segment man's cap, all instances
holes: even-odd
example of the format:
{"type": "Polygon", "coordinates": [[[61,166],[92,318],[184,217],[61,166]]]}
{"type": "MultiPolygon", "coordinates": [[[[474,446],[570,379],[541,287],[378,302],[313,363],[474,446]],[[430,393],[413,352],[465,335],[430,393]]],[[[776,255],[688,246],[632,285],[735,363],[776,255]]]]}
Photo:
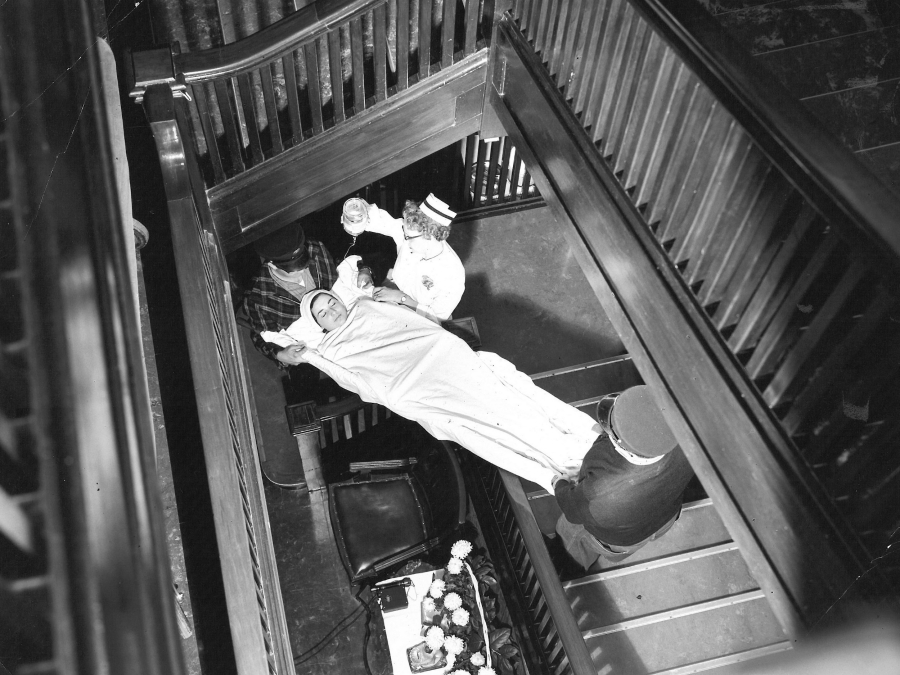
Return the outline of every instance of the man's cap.
{"type": "Polygon", "coordinates": [[[295,259],[305,251],[306,239],[304,231],[299,222],[295,222],[263,236],[254,242],[254,247],[258,254],[267,261],[277,262],[285,262],[295,259]]]}
{"type": "Polygon", "coordinates": [[[603,401],[597,406],[602,427],[608,425],[627,451],[646,458],[656,457],[667,454],[676,448],[678,444],[661,411],[654,401],[647,385],[640,385],[629,388],[617,396],[611,406],[603,407],[603,401]],[[604,410],[608,410],[608,418],[604,419],[604,410]]]}
{"type": "Polygon", "coordinates": [[[456,215],[456,212],[452,211],[447,204],[437,198],[433,194],[429,194],[419,207],[420,211],[440,225],[449,226],[456,215]]]}

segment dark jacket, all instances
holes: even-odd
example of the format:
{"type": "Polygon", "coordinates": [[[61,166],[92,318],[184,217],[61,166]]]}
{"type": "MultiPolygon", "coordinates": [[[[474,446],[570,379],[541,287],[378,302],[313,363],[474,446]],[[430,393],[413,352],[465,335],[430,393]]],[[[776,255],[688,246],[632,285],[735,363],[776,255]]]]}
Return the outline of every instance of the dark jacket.
{"type": "Polygon", "coordinates": [[[586,455],[575,484],[565,480],[558,481],[555,487],[555,494],[562,512],[571,523],[583,525],[587,531],[602,542],[616,546],[631,546],[649,537],[669,521],[681,507],[682,493],[694,474],[681,449],[677,447],[655,463],[643,467],[630,463],[615,450],[607,435],[602,434],[586,455]]]}

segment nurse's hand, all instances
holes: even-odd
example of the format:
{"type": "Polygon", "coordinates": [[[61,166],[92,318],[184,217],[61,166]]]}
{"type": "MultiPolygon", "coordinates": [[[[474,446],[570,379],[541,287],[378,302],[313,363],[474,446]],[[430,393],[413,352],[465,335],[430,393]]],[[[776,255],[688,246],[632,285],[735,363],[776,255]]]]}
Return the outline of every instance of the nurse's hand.
{"type": "Polygon", "coordinates": [[[298,365],[306,362],[301,356],[307,351],[307,346],[303,343],[299,343],[285,348],[280,351],[275,355],[277,360],[288,365],[298,365]]]}
{"type": "Polygon", "coordinates": [[[385,287],[379,287],[374,290],[373,297],[376,301],[383,302],[388,302],[396,304],[400,304],[402,298],[404,294],[401,291],[385,287]]]}

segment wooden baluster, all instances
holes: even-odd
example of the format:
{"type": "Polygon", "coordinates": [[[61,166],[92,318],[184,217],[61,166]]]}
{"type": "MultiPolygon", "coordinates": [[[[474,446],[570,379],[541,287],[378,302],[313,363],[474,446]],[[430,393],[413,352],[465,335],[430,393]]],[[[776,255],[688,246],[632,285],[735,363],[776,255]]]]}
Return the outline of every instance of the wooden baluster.
{"type": "Polygon", "coordinates": [[[463,182],[464,203],[470,208],[473,204],[472,188],[473,184],[473,174],[475,167],[475,161],[478,142],[478,134],[471,134],[466,138],[465,155],[465,166],[463,182]]]}
{"type": "Polygon", "coordinates": [[[772,381],[763,393],[763,398],[770,407],[775,407],[791,397],[814,366],[811,357],[828,331],[833,327],[835,321],[851,294],[855,292],[866,273],[867,266],[857,261],[853,261],[834,289],[795,345],[791,349],[778,368],[772,381]]]}
{"type": "Polygon", "coordinates": [[[396,35],[397,63],[397,87],[398,91],[402,91],[408,87],[409,77],[409,58],[410,54],[409,21],[410,14],[409,9],[409,3],[417,0],[397,0],[397,18],[396,35]]]}
{"type": "Polygon", "coordinates": [[[468,56],[474,53],[476,49],[477,37],[477,32],[480,16],[480,8],[479,3],[474,1],[467,2],[465,12],[464,56],[468,56]]]}
{"type": "MultiPolygon", "coordinates": [[[[785,238],[776,255],[743,313],[740,320],[728,340],[729,347],[736,353],[746,349],[754,344],[792,286],[796,283],[800,270],[800,264],[791,264],[817,215],[808,203],[804,202],[800,214],[785,238]]],[[[724,232],[716,236],[716,241],[728,239],[724,232]]],[[[753,156],[762,161],[762,154],[757,150],[753,156]]],[[[719,253],[715,250],[711,250],[710,255],[718,259],[719,253]]],[[[818,223],[818,229],[822,230],[822,224],[818,223]]]]}
{"type": "Polygon", "coordinates": [[[375,93],[376,103],[385,100],[387,96],[386,73],[387,52],[386,31],[386,4],[380,4],[375,8],[373,16],[374,53],[373,58],[375,93]]]}
{"type": "MultiPolygon", "coordinates": [[[[552,58],[553,49],[560,11],[560,0],[549,0],[548,17],[547,23],[541,41],[542,46],[541,51],[541,58],[543,62],[549,66],[549,63],[552,58]]],[[[562,0],[567,3],[569,0],[562,0]]]]}
{"type": "Polygon", "coordinates": [[[705,166],[699,167],[700,176],[693,195],[679,201],[690,204],[685,208],[677,211],[678,226],[673,233],[677,240],[670,251],[670,258],[677,263],[687,261],[688,265],[683,271],[684,278],[691,284],[698,280],[694,274],[699,267],[701,250],[709,243],[709,230],[715,214],[720,213],[727,205],[726,199],[733,186],[742,164],[753,144],[744,131],[730,115],[722,113],[721,119],[729,124],[721,138],[706,138],[701,151],[706,155],[705,166]]]}
{"type": "Polygon", "coordinates": [[[633,183],[635,187],[633,199],[635,204],[639,206],[647,204],[650,199],[656,198],[659,184],[664,173],[663,169],[671,160],[671,156],[675,146],[675,137],[683,127],[687,115],[696,105],[695,100],[700,94],[700,84],[693,75],[683,64],[679,63],[676,69],[675,79],[669,96],[661,100],[659,117],[653,121],[653,127],[646,131],[645,152],[639,153],[647,159],[639,166],[635,166],[633,183]]]}
{"type": "MultiPolygon", "coordinates": [[[[575,10],[577,7],[570,8],[570,4],[569,0],[565,0],[558,6],[557,13],[556,26],[552,43],[548,45],[549,55],[548,68],[551,76],[556,76],[562,59],[563,45],[563,41],[568,33],[570,33],[568,22],[570,9],[575,10]]],[[[561,85],[560,84],[557,77],[557,86],[561,85]]]]}
{"type": "Polygon", "coordinates": [[[517,151],[513,163],[510,178],[511,185],[510,192],[510,200],[514,201],[524,196],[521,192],[519,187],[520,175],[522,171],[522,165],[521,156],[517,151]]]}
{"type": "Polygon", "coordinates": [[[267,117],[269,134],[271,141],[273,154],[280,154],[283,150],[279,120],[272,73],[273,64],[269,63],[263,65],[260,69],[260,73],[267,117]]]}
{"type": "Polygon", "coordinates": [[[351,73],[353,89],[354,107],[354,114],[360,114],[365,108],[365,81],[363,45],[362,28],[361,18],[358,17],[350,21],[350,38],[352,71],[351,73]]]}
{"type": "Polygon", "coordinates": [[[263,161],[263,153],[258,128],[258,120],[256,112],[256,100],[251,80],[252,73],[247,72],[237,76],[238,85],[246,129],[250,146],[252,162],[255,166],[263,161]]]}
{"type": "Polygon", "coordinates": [[[285,89],[288,101],[288,109],[291,126],[291,133],[292,145],[296,146],[302,141],[303,137],[302,126],[298,93],[298,87],[294,56],[297,52],[292,51],[282,58],[282,66],[284,74],[285,85],[285,89]]]}
{"type": "Polygon", "coordinates": [[[797,332],[794,320],[798,311],[798,305],[812,285],[816,281],[837,247],[837,238],[832,234],[825,237],[812,257],[805,266],[796,283],[784,297],[784,299],[769,324],[763,332],[745,368],[751,379],[756,379],[771,371],[783,349],[783,345],[791,341],[797,332]]]}
{"type": "Polygon", "coordinates": [[[534,4],[540,0],[522,0],[518,4],[517,11],[515,15],[519,22],[519,26],[524,35],[528,35],[527,30],[532,20],[532,16],[534,9],[534,4]]]}
{"type": "Polygon", "coordinates": [[[329,32],[327,37],[328,41],[329,65],[332,90],[333,119],[335,125],[344,121],[345,117],[341,49],[341,32],[340,28],[336,28],[329,32]]]}
{"type": "Polygon", "coordinates": [[[528,36],[532,43],[535,51],[540,54],[541,62],[547,60],[544,54],[544,44],[548,23],[552,23],[552,19],[550,15],[552,0],[540,0],[538,10],[537,21],[533,26],[532,33],[528,36]]]}
{"type": "Polygon", "coordinates": [[[512,148],[512,140],[508,137],[502,138],[503,147],[502,157],[500,161],[499,187],[498,196],[498,202],[501,203],[508,201],[507,191],[507,187],[509,180],[509,167],[512,148]]]}
{"type": "Polygon", "coordinates": [[[418,82],[430,75],[431,53],[432,11],[432,0],[420,0],[419,4],[418,51],[418,82]]]}
{"type": "Polygon", "coordinates": [[[448,67],[454,63],[455,43],[456,9],[457,3],[453,0],[444,0],[443,5],[443,13],[441,31],[442,35],[441,46],[441,63],[443,68],[448,67]]]}
{"type": "MultiPolygon", "coordinates": [[[[616,150],[612,152],[615,158],[613,165],[614,173],[620,176],[623,186],[627,189],[634,184],[628,181],[633,179],[632,166],[642,164],[646,157],[635,157],[643,134],[650,133],[650,129],[662,114],[659,108],[660,103],[675,80],[673,73],[674,58],[666,58],[673,54],[655,32],[651,31],[646,53],[642,68],[637,77],[637,84],[631,107],[626,116],[626,123],[616,150]]],[[[640,147],[646,153],[647,143],[640,147]]]]}
{"type": "Polygon", "coordinates": [[[323,109],[319,77],[319,72],[318,41],[313,41],[305,45],[304,49],[307,77],[307,86],[312,122],[312,134],[315,135],[322,133],[324,129],[322,107],[323,109]]]}
{"type": "Polygon", "coordinates": [[[635,104],[635,100],[642,83],[642,76],[647,58],[651,54],[649,43],[652,32],[641,18],[637,18],[635,36],[630,48],[624,53],[625,67],[621,71],[621,76],[615,91],[611,94],[613,101],[609,120],[602,131],[598,129],[593,130],[598,139],[603,139],[600,148],[603,156],[617,156],[635,104]]]}
{"type": "Polygon", "coordinates": [[[566,25],[560,45],[560,55],[558,67],[557,82],[559,87],[564,89],[568,92],[573,73],[573,65],[576,54],[582,52],[588,28],[587,22],[589,13],[593,11],[595,3],[588,2],[588,8],[584,7],[585,0],[571,0],[566,25]]]}
{"type": "Polygon", "coordinates": [[[233,98],[231,93],[233,85],[230,78],[215,80],[216,98],[222,121],[229,150],[231,167],[234,173],[242,173],[245,169],[242,154],[242,144],[237,124],[233,98]]]}
{"type": "Polygon", "coordinates": [[[212,165],[216,184],[223,182],[226,178],[219,151],[214,128],[210,114],[207,90],[208,83],[198,83],[191,86],[192,96],[197,105],[198,113],[212,165]]]}
{"type": "Polygon", "coordinates": [[[616,52],[622,48],[629,37],[631,21],[634,17],[634,11],[626,0],[609,0],[606,24],[601,27],[600,42],[593,65],[587,63],[586,68],[593,68],[588,95],[586,96],[582,119],[585,127],[589,127],[596,122],[599,109],[609,80],[617,75],[621,62],[614,61],[616,52]]]}
{"type": "MultiPolygon", "coordinates": [[[[671,194],[670,205],[666,213],[662,215],[656,237],[663,243],[674,240],[676,245],[686,230],[697,207],[698,197],[702,197],[705,187],[710,181],[710,175],[718,165],[723,150],[734,150],[725,145],[724,140],[735,125],[734,119],[724,111],[719,103],[715,100],[708,123],[695,143],[690,159],[684,167],[677,184],[671,194]]],[[[682,258],[673,258],[673,262],[680,262],[682,258]]]]}
{"type": "Polygon", "coordinates": [[[527,198],[531,192],[534,185],[532,178],[530,174],[526,169],[523,174],[522,189],[522,198],[527,198]]]}
{"type": "MultiPolygon", "coordinates": [[[[725,230],[720,240],[712,242],[709,267],[704,276],[704,283],[697,296],[703,306],[722,301],[726,296],[726,291],[747,250],[751,227],[770,210],[778,211],[790,195],[790,188],[758,148],[754,148],[743,173],[742,184],[733,202],[729,204],[723,216],[725,230]]],[[[724,307],[718,307],[717,316],[723,316],[724,307]]],[[[718,327],[722,328],[738,319],[734,318],[730,323],[723,323],[718,327]]],[[[740,312],[734,311],[731,316],[737,317],[740,312]]]]}
{"type": "Polygon", "coordinates": [[[498,165],[500,153],[501,140],[498,139],[491,142],[491,147],[489,161],[489,167],[487,179],[487,188],[485,192],[485,205],[489,205],[497,201],[497,197],[495,189],[495,183],[497,175],[498,165]]]}
{"type": "Polygon", "coordinates": [[[476,207],[481,206],[481,201],[484,194],[484,188],[483,184],[484,176],[484,166],[486,155],[486,149],[487,145],[483,140],[479,139],[476,163],[475,176],[475,183],[473,199],[473,205],[476,207]]]}
{"type": "MultiPolygon", "coordinates": [[[[650,199],[645,217],[647,223],[654,224],[664,218],[668,218],[672,207],[680,192],[679,187],[694,157],[697,147],[713,118],[716,104],[705,87],[699,86],[686,111],[680,125],[673,128],[671,134],[666,140],[667,145],[657,177],[658,185],[649,192],[650,199]]],[[[657,233],[657,238],[661,241],[666,240],[657,233]]]]}
{"type": "Polygon", "coordinates": [[[782,420],[782,424],[790,435],[796,434],[806,423],[824,396],[830,391],[834,391],[833,386],[837,378],[848,369],[849,363],[866,344],[871,335],[880,327],[889,311],[896,307],[896,302],[883,287],[879,287],[874,298],[863,313],[826,358],[818,360],[815,373],[810,381],[805,384],[794,400],[790,409],[782,420]]]}
{"type": "Polygon", "coordinates": [[[604,24],[610,10],[610,3],[588,2],[587,21],[583,29],[579,33],[581,40],[573,55],[572,75],[566,87],[565,94],[566,99],[571,101],[571,108],[576,115],[580,113],[586,100],[593,71],[587,64],[594,63],[601,39],[604,24]]]}
{"type": "Polygon", "coordinates": [[[739,230],[734,233],[732,245],[726,256],[730,276],[722,291],[722,299],[714,314],[714,321],[720,330],[737,323],[742,315],[752,295],[758,287],[767,267],[776,254],[785,231],[777,227],[785,214],[791,214],[797,206],[798,194],[778,175],[770,175],[775,183],[773,191],[769,192],[741,223],[739,230]]]}

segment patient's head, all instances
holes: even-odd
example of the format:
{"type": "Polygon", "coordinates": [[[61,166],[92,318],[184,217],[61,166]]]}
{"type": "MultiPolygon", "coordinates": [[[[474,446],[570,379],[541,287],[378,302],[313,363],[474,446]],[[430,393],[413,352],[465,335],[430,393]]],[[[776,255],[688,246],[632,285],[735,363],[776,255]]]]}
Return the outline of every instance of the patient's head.
{"type": "Polygon", "coordinates": [[[340,300],[330,293],[325,292],[321,292],[313,299],[310,307],[312,315],[317,324],[327,332],[334,330],[344,324],[347,318],[348,313],[345,305],[340,300]]]}

